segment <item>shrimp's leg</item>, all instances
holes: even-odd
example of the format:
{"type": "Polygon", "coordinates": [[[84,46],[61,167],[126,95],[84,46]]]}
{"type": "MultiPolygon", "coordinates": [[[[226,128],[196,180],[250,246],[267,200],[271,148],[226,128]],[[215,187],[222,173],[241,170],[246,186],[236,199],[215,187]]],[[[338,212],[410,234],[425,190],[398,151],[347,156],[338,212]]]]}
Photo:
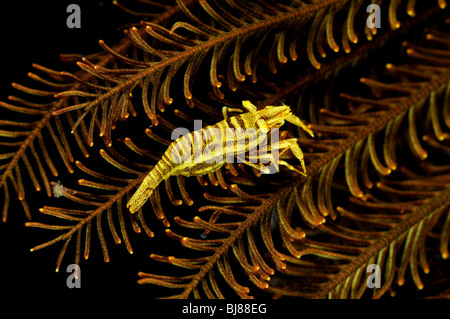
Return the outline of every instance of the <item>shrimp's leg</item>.
{"type": "MultiPolygon", "coordinates": [[[[274,153],[266,153],[273,150],[271,146],[269,146],[263,150],[263,154],[254,154],[251,159],[255,158],[261,161],[262,159],[265,163],[270,162],[275,166],[276,171],[279,171],[279,165],[285,166],[289,169],[294,171],[302,175],[306,176],[306,170],[303,153],[297,142],[296,138],[289,139],[283,140],[277,144],[277,148],[279,152],[275,158],[274,153]],[[279,157],[288,150],[289,148],[297,159],[298,158],[300,161],[303,171],[298,170],[293,166],[285,161],[280,159],[279,157]]],[[[266,168],[264,169],[267,171],[270,169],[266,168]]],[[[265,172],[262,169],[261,172],[265,172]]],[[[247,164],[251,166],[253,165],[247,164]]]]}
{"type": "Polygon", "coordinates": [[[293,138],[289,139],[283,140],[278,143],[278,148],[282,149],[282,153],[288,149],[290,149],[296,158],[300,161],[302,168],[303,172],[300,171],[295,168],[291,165],[284,161],[280,160],[279,164],[287,167],[291,170],[295,171],[305,176],[306,176],[306,168],[304,160],[304,155],[300,147],[297,142],[297,138],[293,138]]]}
{"type": "Polygon", "coordinates": [[[256,169],[261,171],[261,172],[266,174],[270,173],[270,169],[269,167],[264,165],[260,163],[261,164],[256,164],[248,161],[244,159],[238,159],[241,161],[245,164],[256,169]]]}
{"type": "Polygon", "coordinates": [[[228,119],[228,112],[237,112],[241,113],[244,112],[240,109],[227,107],[228,106],[224,106],[222,109],[223,116],[225,120],[228,119]]]}

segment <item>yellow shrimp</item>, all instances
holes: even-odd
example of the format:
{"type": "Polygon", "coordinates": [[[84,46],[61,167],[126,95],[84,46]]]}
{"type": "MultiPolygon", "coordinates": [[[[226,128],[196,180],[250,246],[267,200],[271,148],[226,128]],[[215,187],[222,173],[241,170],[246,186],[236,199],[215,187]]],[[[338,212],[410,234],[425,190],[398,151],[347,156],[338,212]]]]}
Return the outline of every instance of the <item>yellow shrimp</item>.
{"type": "MultiPolygon", "coordinates": [[[[215,172],[233,157],[239,157],[241,162],[260,170],[264,173],[268,173],[268,167],[245,159],[243,155],[256,148],[261,141],[272,128],[279,128],[287,121],[300,127],[313,137],[314,135],[310,128],[299,118],[292,114],[290,107],[286,105],[278,106],[267,106],[259,111],[250,101],[242,101],[243,106],[248,112],[234,116],[228,118],[228,112],[244,112],[240,109],[233,109],[226,106],[222,108],[224,120],[215,124],[187,134],[180,137],[170,144],[163,156],[145,178],[140,186],[130,200],[127,205],[131,213],[138,211],[145,203],[151,195],[153,191],[163,180],[167,180],[171,176],[181,175],[186,176],[197,176],[215,172]]],[[[296,137],[279,141],[276,145],[276,149],[271,148],[272,154],[264,154],[258,158],[274,163],[278,172],[278,165],[283,165],[301,174],[305,175],[306,170],[302,151],[297,143],[296,137]],[[286,162],[274,157],[273,151],[285,151],[291,149],[294,156],[300,160],[303,172],[298,170],[286,162]]]]}

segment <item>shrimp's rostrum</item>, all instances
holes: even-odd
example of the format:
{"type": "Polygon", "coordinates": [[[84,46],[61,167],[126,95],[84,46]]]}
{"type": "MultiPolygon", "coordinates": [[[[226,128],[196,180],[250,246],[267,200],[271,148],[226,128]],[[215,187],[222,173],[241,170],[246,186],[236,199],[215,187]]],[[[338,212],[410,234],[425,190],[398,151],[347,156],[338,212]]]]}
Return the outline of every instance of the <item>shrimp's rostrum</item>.
{"type": "MultiPolygon", "coordinates": [[[[313,137],[314,135],[310,128],[299,118],[293,114],[289,106],[285,105],[279,106],[267,106],[259,111],[250,101],[243,101],[242,105],[248,112],[229,117],[227,112],[244,112],[240,109],[232,109],[225,106],[222,110],[224,118],[221,122],[190,133],[180,137],[170,144],[162,157],[148,174],[130,200],[127,205],[131,213],[135,213],[143,206],[154,190],[162,181],[167,179],[171,176],[181,175],[186,176],[199,176],[217,171],[225,164],[226,156],[231,153],[236,156],[242,155],[256,147],[258,142],[232,143],[223,138],[217,138],[213,132],[219,132],[221,136],[226,136],[227,129],[232,129],[236,131],[242,130],[247,131],[253,129],[259,137],[260,132],[267,134],[272,128],[279,128],[287,121],[301,128],[313,137]],[[222,143],[219,148],[223,152],[218,160],[212,160],[213,157],[217,159],[217,154],[203,155],[209,153],[204,150],[216,149],[217,143],[222,143]],[[205,135],[212,138],[204,139],[205,135]],[[191,155],[185,156],[192,151],[191,155]]],[[[270,161],[276,161],[276,167],[283,165],[301,174],[305,175],[306,170],[302,152],[295,137],[279,141],[277,148],[282,152],[290,149],[296,158],[300,161],[303,172],[298,170],[286,162],[272,157],[270,161]]],[[[267,167],[263,165],[244,160],[245,164],[264,171],[267,167]]]]}

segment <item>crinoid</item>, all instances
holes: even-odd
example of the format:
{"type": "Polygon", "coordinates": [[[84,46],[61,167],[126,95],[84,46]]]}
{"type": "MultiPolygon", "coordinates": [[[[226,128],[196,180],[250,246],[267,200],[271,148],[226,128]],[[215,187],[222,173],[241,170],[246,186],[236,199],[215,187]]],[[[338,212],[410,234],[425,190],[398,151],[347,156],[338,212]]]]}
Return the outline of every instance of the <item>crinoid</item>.
{"type": "MultiPolygon", "coordinates": [[[[56,270],[71,264],[81,265],[83,284],[105,276],[104,282],[128,280],[134,295],[179,298],[378,298],[390,296],[449,298],[448,246],[450,237],[450,25],[446,1],[381,0],[375,1],[343,0],[296,1],[247,0],[183,0],[159,1],[118,1],[113,2],[131,15],[121,40],[114,44],[99,40],[102,51],[89,55],[62,55],[68,65],[63,72],[36,64],[29,76],[37,85],[12,85],[21,92],[0,103],[0,185],[3,222],[14,215],[14,220],[0,226],[2,232],[18,223],[18,207],[22,206],[27,219],[25,233],[33,235],[33,256],[44,256],[38,269],[49,268],[47,253],[56,253],[56,270]],[[238,110],[246,99],[256,105],[258,112],[268,106],[287,104],[295,115],[309,124],[313,137],[301,127],[287,122],[280,128],[280,141],[295,141],[304,153],[305,173],[297,155],[286,148],[279,157],[283,164],[277,174],[261,174],[258,168],[233,161],[216,170],[199,170],[202,174],[170,176],[156,186],[144,206],[135,205],[131,214],[126,205],[172,141],[172,132],[181,126],[191,132],[197,119],[205,129],[223,120],[222,107],[238,110]],[[112,266],[94,264],[101,257],[112,266]],[[86,280],[85,269],[97,274],[86,280]],[[132,256],[122,255],[122,245],[132,256]],[[368,7],[381,13],[374,17],[368,7]],[[378,18],[379,26],[369,23],[378,18]],[[139,285],[134,286],[137,271],[139,285]]],[[[16,241],[20,233],[8,233],[8,241],[16,241]]]]}

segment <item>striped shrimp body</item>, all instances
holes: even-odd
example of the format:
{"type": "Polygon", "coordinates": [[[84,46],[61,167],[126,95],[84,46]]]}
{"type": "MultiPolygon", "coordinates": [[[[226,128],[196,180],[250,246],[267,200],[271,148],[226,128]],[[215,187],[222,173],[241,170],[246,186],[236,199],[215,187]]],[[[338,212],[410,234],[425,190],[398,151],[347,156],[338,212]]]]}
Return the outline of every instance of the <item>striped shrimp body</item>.
{"type": "MultiPolygon", "coordinates": [[[[222,108],[224,120],[215,124],[182,136],[171,143],[162,157],[146,177],[127,205],[131,213],[138,211],[145,203],[151,195],[153,191],[162,181],[167,179],[171,176],[181,175],[186,176],[199,176],[217,171],[227,162],[233,162],[233,158],[238,156],[241,162],[260,170],[264,173],[268,173],[267,166],[249,161],[244,158],[244,154],[256,148],[267,135],[271,128],[280,128],[286,121],[300,127],[312,136],[314,136],[309,127],[299,118],[293,114],[289,106],[267,106],[260,111],[249,101],[243,101],[243,106],[248,112],[230,117],[228,117],[228,112],[242,112],[242,109],[233,109],[226,106],[222,108]]],[[[283,165],[301,174],[305,175],[306,170],[302,152],[295,138],[281,140],[275,145],[282,153],[288,149],[300,160],[303,172],[298,170],[286,162],[273,157],[272,153],[265,155],[266,162],[276,162],[276,167],[278,172],[278,165],[283,165]]]]}

